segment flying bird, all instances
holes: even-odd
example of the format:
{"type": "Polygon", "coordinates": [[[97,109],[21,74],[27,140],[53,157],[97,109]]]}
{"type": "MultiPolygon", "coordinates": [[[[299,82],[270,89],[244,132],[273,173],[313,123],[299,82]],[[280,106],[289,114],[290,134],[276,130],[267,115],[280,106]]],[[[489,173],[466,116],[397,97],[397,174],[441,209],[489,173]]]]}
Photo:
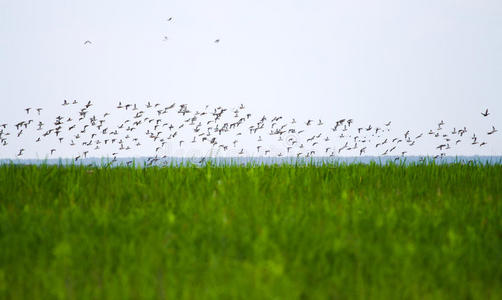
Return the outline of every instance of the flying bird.
{"type": "Polygon", "coordinates": [[[487,133],[489,135],[493,134],[499,130],[496,130],[494,126],[492,126],[492,130],[487,133]]]}

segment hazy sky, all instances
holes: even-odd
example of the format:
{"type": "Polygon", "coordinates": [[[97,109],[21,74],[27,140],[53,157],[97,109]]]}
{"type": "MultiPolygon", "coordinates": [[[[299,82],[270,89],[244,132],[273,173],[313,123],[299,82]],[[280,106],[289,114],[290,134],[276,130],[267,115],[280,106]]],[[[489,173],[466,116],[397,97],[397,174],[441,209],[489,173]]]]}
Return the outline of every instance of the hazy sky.
{"type": "MultiPolygon", "coordinates": [[[[350,117],[362,123],[392,121],[396,130],[426,131],[442,119],[453,127],[467,126],[474,131],[485,133],[493,126],[502,128],[502,0],[475,0],[360,1],[314,0],[255,0],[249,1],[227,0],[204,1],[188,0],[155,1],[33,0],[0,0],[0,123],[13,123],[25,117],[23,107],[30,106],[47,108],[47,113],[59,106],[64,99],[92,100],[103,107],[110,107],[120,101],[143,103],[149,100],[169,104],[175,101],[199,107],[209,104],[233,107],[243,102],[251,112],[258,114],[283,115],[300,119],[314,118],[333,121],[341,117],[350,117]],[[488,107],[493,114],[483,119],[479,113],[488,107]],[[92,41],[92,45],[83,46],[86,39],[92,41]]],[[[502,155],[502,138],[491,137],[488,147],[464,151],[468,153],[502,155]]],[[[0,157],[12,156],[16,151],[0,148],[0,157]]]]}

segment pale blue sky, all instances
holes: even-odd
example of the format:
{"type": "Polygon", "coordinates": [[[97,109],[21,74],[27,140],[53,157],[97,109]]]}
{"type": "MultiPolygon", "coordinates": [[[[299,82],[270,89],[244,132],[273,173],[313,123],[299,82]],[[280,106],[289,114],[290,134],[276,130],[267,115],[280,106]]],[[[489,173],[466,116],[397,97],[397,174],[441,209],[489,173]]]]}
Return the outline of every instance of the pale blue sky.
{"type": "MultiPolygon", "coordinates": [[[[482,134],[493,126],[502,127],[502,1],[488,0],[467,1],[425,0],[416,1],[254,0],[245,1],[227,0],[206,1],[184,0],[160,1],[28,0],[0,0],[0,123],[12,123],[24,117],[22,110],[25,106],[58,107],[64,98],[86,100],[91,99],[104,107],[115,105],[119,100],[143,103],[150,100],[169,104],[174,101],[202,107],[206,104],[229,106],[245,103],[250,111],[260,114],[281,114],[299,119],[316,118],[335,120],[340,117],[351,117],[364,123],[392,120],[396,130],[425,131],[442,119],[456,126],[464,125],[482,134]],[[480,112],[487,107],[492,113],[489,119],[481,119],[480,112]],[[83,46],[84,40],[91,40],[93,45],[83,46]],[[222,40],[219,44],[212,43],[217,38],[222,40]]],[[[492,136],[488,148],[465,150],[465,154],[502,154],[502,138],[492,136]]]]}

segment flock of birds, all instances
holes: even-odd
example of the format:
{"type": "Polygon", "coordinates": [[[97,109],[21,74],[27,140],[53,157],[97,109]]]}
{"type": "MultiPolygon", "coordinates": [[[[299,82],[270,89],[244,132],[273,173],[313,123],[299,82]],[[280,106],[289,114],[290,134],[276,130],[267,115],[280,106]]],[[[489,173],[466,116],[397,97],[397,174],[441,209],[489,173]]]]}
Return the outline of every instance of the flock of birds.
{"type": "MultiPolygon", "coordinates": [[[[311,119],[298,121],[294,118],[288,119],[280,115],[270,116],[263,115],[255,116],[246,110],[244,105],[232,108],[206,106],[203,110],[193,110],[186,104],[173,103],[167,106],[149,102],[144,105],[119,102],[116,107],[116,111],[98,114],[93,111],[95,105],[90,101],[80,103],[76,100],[70,101],[64,100],[61,110],[65,112],[54,116],[45,116],[43,108],[25,108],[25,118],[13,124],[0,124],[0,150],[8,146],[12,139],[22,139],[26,136],[32,138],[37,150],[41,149],[42,144],[49,145],[45,158],[57,158],[59,148],[66,147],[64,153],[73,153],[72,158],[76,161],[88,157],[110,157],[112,163],[117,161],[117,157],[131,157],[130,153],[140,151],[146,155],[151,154],[147,160],[147,164],[158,164],[173,157],[173,154],[201,147],[207,150],[203,155],[193,155],[201,158],[200,163],[213,156],[293,157],[300,158],[311,157],[364,156],[370,148],[372,153],[378,152],[381,156],[394,156],[398,159],[406,155],[409,149],[428,136],[434,140],[436,153],[433,159],[445,157],[448,151],[458,145],[467,143],[474,147],[482,147],[487,145],[486,137],[495,134],[498,130],[493,126],[483,135],[478,135],[465,127],[448,129],[442,119],[432,130],[413,134],[408,130],[399,134],[393,134],[390,121],[380,125],[371,125],[357,126],[353,118],[343,118],[332,122],[311,119]]],[[[23,158],[26,148],[19,148],[16,154],[18,158],[23,158]]],[[[487,108],[481,115],[484,119],[491,115],[487,108]]]]}
{"type": "MultiPolygon", "coordinates": [[[[311,119],[298,122],[295,118],[287,119],[282,116],[255,116],[246,110],[244,105],[232,108],[206,106],[203,110],[193,110],[186,104],[163,105],[149,102],[143,106],[133,103],[118,103],[115,112],[107,112],[100,114],[92,112],[94,105],[91,101],[80,103],[76,100],[70,101],[65,99],[62,104],[64,112],[54,117],[44,115],[44,108],[25,108],[26,118],[13,124],[0,124],[0,152],[7,147],[13,138],[21,139],[25,137],[34,138],[37,151],[43,148],[42,144],[49,145],[45,157],[58,157],[60,147],[63,154],[74,153],[71,158],[77,161],[89,157],[112,157],[111,163],[117,162],[117,157],[130,157],[132,152],[139,150],[142,154],[154,153],[146,159],[149,165],[165,162],[177,152],[179,157],[187,154],[183,150],[206,149],[194,156],[201,157],[199,162],[203,163],[207,157],[224,156],[293,157],[299,158],[307,157],[362,156],[368,152],[378,153],[382,156],[394,156],[396,160],[406,155],[408,150],[427,136],[431,137],[435,146],[433,159],[442,158],[447,155],[447,151],[465,143],[478,147],[486,146],[485,136],[479,136],[465,127],[447,129],[443,120],[427,132],[413,134],[409,131],[392,135],[390,121],[380,125],[372,125],[356,126],[354,119],[344,118],[331,122],[311,119]]],[[[26,148],[19,148],[16,153],[17,158],[24,158],[26,148]]],[[[485,135],[492,135],[498,130],[492,125],[485,135]]],[[[491,115],[487,109],[480,114],[485,118],[491,115]]],[[[92,41],[86,39],[84,46],[92,45],[92,41]]],[[[169,41],[168,36],[164,35],[162,41],[169,41]]],[[[221,39],[215,39],[214,43],[219,43],[221,39]]],[[[174,22],[171,17],[165,21],[174,22]]]]}

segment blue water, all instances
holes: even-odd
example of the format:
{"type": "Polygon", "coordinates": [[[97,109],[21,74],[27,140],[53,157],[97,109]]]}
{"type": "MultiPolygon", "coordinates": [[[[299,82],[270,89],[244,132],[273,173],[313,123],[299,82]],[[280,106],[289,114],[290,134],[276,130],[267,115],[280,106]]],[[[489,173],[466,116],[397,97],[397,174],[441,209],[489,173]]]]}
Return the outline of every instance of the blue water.
{"type": "Polygon", "coordinates": [[[216,157],[206,158],[195,157],[191,158],[183,157],[175,157],[160,159],[155,159],[144,157],[118,158],[114,161],[110,158],[87,158],[79,160],[76,162],[72,159],[49,159],[45,160],[35,159],[17,159],[13,160],[5,159],[0,159],[0,164],[39,165],[43,164],[52,165],[81,165],[104,166],[125,166],[129,165],[142,166],[168,166],[191,165],[205,165],[209,162],[213,165],[221,166],[228,165],[278,165],[285,164],[308,165],[343,164],[365,164],[374,163],[383,165],[389,163],[403,164],[434,163],[439,164],[462,163],[489,164],[491,165],[502,164],[502,156],[447,156],[440,158],[436,158],[424,156],[409,156],[405,157],[391,156],[380,157],[366,156],[361,157],[322,157],[302,158],[298,159],[295,157],[216,157]]]}

